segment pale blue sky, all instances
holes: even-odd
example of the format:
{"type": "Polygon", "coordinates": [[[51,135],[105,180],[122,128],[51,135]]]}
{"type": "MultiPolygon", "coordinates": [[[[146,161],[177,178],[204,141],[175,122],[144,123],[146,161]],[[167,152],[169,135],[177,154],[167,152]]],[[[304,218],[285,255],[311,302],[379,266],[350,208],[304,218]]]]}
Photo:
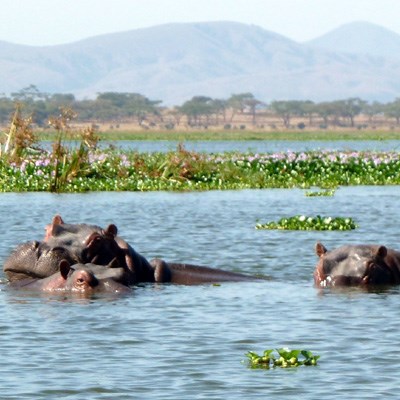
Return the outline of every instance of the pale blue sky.
{"type": "Polygon", "coordinates": [[[300,42],[314,38],[348,22],[362,20],[380,25],[400,34],[400,0],[1,0],[0,17],[0,40],[16,43],[34,45],[51,45],[71,42],[101,34],[143,28],[171,22],[217,21],[226,20],[256,25],[268,30],[276,32],[300,42]]]}

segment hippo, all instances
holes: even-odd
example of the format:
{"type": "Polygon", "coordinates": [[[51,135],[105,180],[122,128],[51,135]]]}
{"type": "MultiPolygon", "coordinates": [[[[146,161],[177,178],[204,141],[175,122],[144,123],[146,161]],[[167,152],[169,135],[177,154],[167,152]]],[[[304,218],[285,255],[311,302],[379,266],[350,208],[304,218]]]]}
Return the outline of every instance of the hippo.
{"type": "Polygon", "coordinates": [[[88,264],[74,264],[72,267],[67,260],[61,260],[59,264],[59,271],[43,279],[28,278],[8,283],[10,287],[15,288],[33,291],[54,292],[67,292],[83,294],[104,293],[102,292],[113,293],[129,293],[132,291],[129,287],[115,281],[109,271],[111,269],[102,265],[103,271],[100,270],[98,265],[88,264]],[[94,274],[96,270],[99,272],[104,272],[104,276],[94,274]]]}
{"type": "Polygon", "coordinates": [[[5,261],[3,269],[8,280],[13,281],[28,278],[42,279],[59,271],[59,263],[63,258],[72,264],[80,263],[84,264],[88,263],[102,265],[108,265],[117,262],[120,267],[124,269],[124,284],[130,284],[135,283],[135,277],[126,264],[126,249],[120,247],[116,240],[117,228],[113,224],[104,229],[94,225],[81,224],[69,225],[65,224],[65,229],[61,218],[56,216],[51,224],[46,227],[46,233],[44,241],[31,241],[18,245],[5,261]]]}
{"type": "Polygon", "coordinates": [[[117,237],[118,228],[112,223],[104,229],[96,225],[82,224],[65,224],[61,216],[56,215],[50,224],[45,227],[45,234],[44,241],[50,248],[61,247],[67,250],[70,255],[78,262],[105,265],[109,263],[112,259],[117,258],[121,264],[125,262],[127,244],[121,239],[117,237]]]}
{"type": "Polygon", "coordinates": [[[251,276],[207,267],[189,264],[171,263],[156,258],[150,262],[143,256],[136,252],[125,240],[118,236],[118,228],[112,224],[104,229],[99,226],[81,223],[77,224],[66,224],[60,215],[56,215],[45,228],[45,235],[42,242],[34,241],[25,243],[18,246],[5,261],[4,268],[5,275],[11,282],[27,278],[42,279],[50,276],[59,271],[60,260],[66,259],[70,264],[87,264],[112,267],[113,280],[127,286],[146,282],[188,284],[229,281],[253,280],[258,278],[251,276]],[[117,265],[119,273],[115,274],[117,265]]]}
{"type": "Polygon", "coordinates": [[[244,281],[257,279],[256,277],[208,267],[189,264],[167,262],[157,258],[150,261],[133,249],[127,242],[117,235],[119,229],[114,225],[109,225],[104,231],[100,226],[85,224],[66,224],[60,215],[53,216],[52,223],[45,227],[46,232],[44,240],[54,246],[72,248],[74,252],[85,255],[90,254],[86,261],[98,264],[109,260],[105,255],[98,256],[97,254],[110,252],[112,257],[118,256],[121,265],[125,265],[127,269],[127,280],[123,283],[130,284],[149,282],[164,283],[189,284],[230,281],[244,281]],[[94,237],[98,243],[97,248],[90,251],[84,250],[94,237]],[[103,239],[108,238],[108,242],[103,239]],[[123,255],[121,258],[121,250],[123,255]]]}
{"type": "Polygon", "coordinates": [[[323,244],[317,243],[315,249],[316,253],[319,258],[317,265],[314,272],[314,283],[319,287],[347,286],[356,285],[360,286],[373,285],[395,285],[400,284],[400,253],[394,250],[381,245],[346,245],[330,251],[327,250],[323,244]]]}
{"type": "Polygon", "coordinates": [[[53,247],[63,247],[80,262],[104,265],[108,264],[112,259],[117,258],[121,266],[126,268],[127,285],[142,282],[150,282],[154,281],[154,270],[146,258],[135,251],[127,242],[117,235],[118,231],[117,227],[113,223],[104,229],[96,225],[84,224],[66,224],[60,215],[56,215],[50,224],[45,227],[45,232],[44,242],[53,247]]]}
{"type": "Polygon", "coordinates": [[[111,277],[117,282],[126,285],[133,283],[130,271],[126,267],[124,262],[120,262],[121,258],[115,257],[106,266],[90,263],[83,263],[73,257],[67,249],[62,247],[50,247],[47,242],[30,241],[17,246],[5,261],[3,268],[6,278],[11,282],[27,279],[42,279],[50,276],[59,271],[60,262],[64,260],[71,264],[90,265],[92,271],[105,277],[107,271],[107,277],[111,277]]]}

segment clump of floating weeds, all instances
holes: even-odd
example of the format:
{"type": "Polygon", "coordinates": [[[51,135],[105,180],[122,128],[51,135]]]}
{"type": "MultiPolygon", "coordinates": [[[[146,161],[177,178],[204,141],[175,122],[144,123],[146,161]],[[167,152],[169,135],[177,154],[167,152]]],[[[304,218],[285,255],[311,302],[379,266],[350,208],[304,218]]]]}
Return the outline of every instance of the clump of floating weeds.
{"type": "Polygon", "coordinates": [[[330,190],[314,191],[306,191],[305,194],[306,197],[330,197],[334,196],[336,190],[334,189],[328,189],[330,190]]]}
{"type": "Polygon", "coordinates": [[[272,221],[264,224],[257,223],[255,229],[284,230],[342,230],[340,231],[356,229],[358,226],[352,218],[334,217],[326,217],[318,215],[314,217],[301,215],[290,217],[282,218],[276,222],[272,221]]]}
{"type": "Polygon", "coordinates": [[[262,355],[260,355],[250,350],[246,355],[248,360],[248,364],[250,368],[262,368],[267,369],[277,367],[285,368],[298,367],[303,365],[306,366],[316,366],[317,362],[320,357],[307,350],[292,350],[286,348],[274,349],[265,350],[262,355]]]}

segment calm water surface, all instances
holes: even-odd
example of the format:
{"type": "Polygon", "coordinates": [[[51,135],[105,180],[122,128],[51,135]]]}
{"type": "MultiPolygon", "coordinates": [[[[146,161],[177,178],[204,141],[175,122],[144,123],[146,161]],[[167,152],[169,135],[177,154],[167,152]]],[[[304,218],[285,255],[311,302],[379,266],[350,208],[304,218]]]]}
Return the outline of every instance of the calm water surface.
{"type": "Polygon", "coordinates": [[[220,286],[205,285],[193,287],[168,285],[143,285],[125,297],[101,296],[93,298],[35,295],[9,290],[4,284],[0,286],[0,374],[1,399],[231,399],[267,398],[288,399],[301,396],[306,399],[398,398],[400,359],[399,339],[400,323],[399,310],[400,292],[397,288],[371,293],[354,290],[320,292],[313,287],[312,274],[316,260],[314,245],[320,239],[329,249],[345,243],[382,243],[399,249],[400,214],[398,205],[400,186],[340,188],[332,198],[309,198],[300,190],[257,190],[192,193],[100,193],[69,195],[35,194],[0,194],[0,216],[3,228],[0,255],[2,261],[17,243],[43,237],[45,224],[58,212],[69,222],[88,222],[105,226],[112,222],[118,226],[120,234],[147,258],[160,256],[168,260],[197,263],[269,277],[267,281],[247,283],[225,283],[220,286]],[[352,216],[360,228],[350,232],[306,232],[260,231],[253,229],[257,221],[265,222],[296,214],[342,216],[352,216]],[[321,356],[319,366],[293,369],[251,370],[243,363],[247,350],[257,351],[284,346],[311,350],[321,356]]]}
{"type": "MultiPolygon", "coordinates": [[[[365,150],[386,151],[400,151],[400,140],[364,141],[354,141],[350,140],[344,141],[293,141],[265,140],[243,141],[186,141],[182,142],[174,141],[128,141],[100,142],[100,145],[106,147],[112,145],[125,150],[132,150],[142,152],[164,152],[176,150],[179,144],[183,144],[186,150],[209,153],[234,152],[251,152],[268,153],[292,151],[331,150],[349,151],[350,150],[361,151],[365,150]]],[[[51,149],[51,142],[42,142],[45,148],[51,149]]]]}

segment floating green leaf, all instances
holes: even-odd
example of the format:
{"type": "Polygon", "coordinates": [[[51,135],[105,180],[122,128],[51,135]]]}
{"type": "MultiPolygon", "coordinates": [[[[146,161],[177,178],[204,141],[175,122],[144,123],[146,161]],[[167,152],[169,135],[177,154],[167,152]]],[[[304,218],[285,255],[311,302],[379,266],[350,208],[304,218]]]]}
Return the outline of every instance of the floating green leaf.
{"type": "Polygon", "coordinates": [[[301,353],[305,359],[303,362],[304,365],[317,365],[317,360],[321,357],[317,355],[313,355],[311,351],[303,350],[302,349],[301,353]]]}

